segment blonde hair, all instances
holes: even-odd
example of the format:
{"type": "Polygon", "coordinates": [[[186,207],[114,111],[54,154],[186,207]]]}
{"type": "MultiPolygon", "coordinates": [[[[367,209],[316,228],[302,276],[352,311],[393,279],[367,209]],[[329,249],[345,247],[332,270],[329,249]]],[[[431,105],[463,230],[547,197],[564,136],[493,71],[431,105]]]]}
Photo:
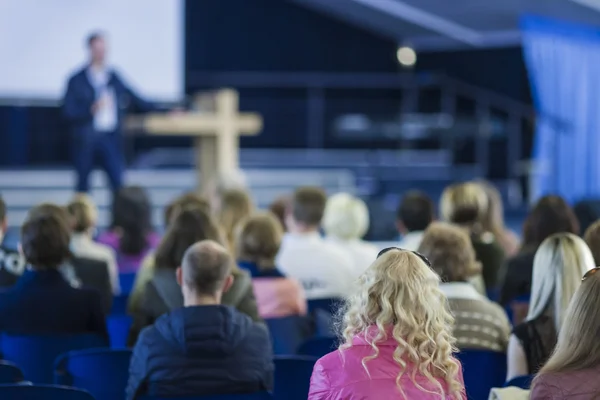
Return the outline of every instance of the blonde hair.
{"type": "Polygon", "coordinates": [[[324,213],[322,224],[326,234],[346,240],[362,238],[367,232],[369,225],[369,214],[367,206],[362,200],[347,193],[340,193],[330,197],[327,201],[324,213]]]}
{"type": "Polygon", "coordinates": [[[433,268],[441,277],[444,281],[455,282],[463,282],[476,275],[481,272],[481,264],[476,260],[476,256],[470,239],[465,230],[447,223],[441,222],[433,222],[425,231],[421,242],[418,251],[430,260],[433,268]]]}
{"type": "Polygon", "coordinates": [[[580,284],[581,278],[586,272],[594,267],[594,261],[590,250],[582,239],[570,233],[557,233],[544,240],[534,255],[531,295],[528,314],[525,320],[530,321],[542,316],[547,310],[551,311],[557,335],[563,325],[569,302],[580,284]]]}
{"type": "Polygon", "coordinates": [[[407,364],[413,364],[415,368],[409,375],[413,383],[424,392],[438,393],[443,400],[450,395],[457,400],[461,398],[462,384],[458,381],[459,363],[451,356],[456,350],[454,346],[455,340],[451,334],[454,320],[449,311],[447,300],[439,288],[439,277],[415,253],[399,250],[391,250],[377,258],[360,278],[356,292],[347,301],[342,311],[343,319],[342,340],[341,351],[351,347],[353,336],[360,335],[373,349],[373,354],[364,358],[361,363],[368,374],[367,363],[379,356],[379,349],[377,344],[387,339],[390,334],[398,344],[392,356],[398,365],[398,373],[396,383],[401,393],[407,398],[401,386],[401,379],[407,371],[407,364]],[[422,374],[437,390],[433,392],[419,385],[416,380],[416,373],[422,374]],[[438,379],[443,379],[447,384],[448,394],[438,379]]]}
{"type": "Polygon", "coordinates": [[[269,212],[261,212],[253,215],[241,222],[237,229],[236,240],[236,251],[238,259],[244,261],[255,262],[260,269],[275,268],[275,259],[281,244],[283,234],[283,230],[279,221],[273,213],[269,212]]]}
{"type": "Polygon", "coordinates": [[[229,246],[234,247],[235,230],[238,223],[249,216],[253,212],[254,206],[248,194],[245,190],[235,189],[223,191],[221,202],[222,201],[220,208],[218,211],[218,220],[225,233],[226,238],[229,242],[229,246]]]}
{"type": "Polygon", "coordinates": [[[471,227],[479,226],[479,228],[483,228],[483,221],[488,211],[489,203],[487,194],[481,185],[473,182],[467,182],[449,186],[443,191],[440,202],[440,213],[443,220],[460,225],[471,227]]]}
{"type": "Polygon", "coordinates": [[[73,225],[72,229],[76,232],[79,233],[87,232],[96,225],[98,217],[98,212],[96,207],[90,197],[84,194],[77,194],[66,207],[67,212],[71,216],[73,225]]]}
{"type": "Polygon", "coordinates": [[[600,274],[594,273],[583,281],[573,297],[567,310],[563,328],[559,334],[557,344],[551,357],[540,371],[538,377],[545,374],[552,373],[582,370],[600,365],[600,342],[595,335],[600,329],[600,289],[600,274]]]}

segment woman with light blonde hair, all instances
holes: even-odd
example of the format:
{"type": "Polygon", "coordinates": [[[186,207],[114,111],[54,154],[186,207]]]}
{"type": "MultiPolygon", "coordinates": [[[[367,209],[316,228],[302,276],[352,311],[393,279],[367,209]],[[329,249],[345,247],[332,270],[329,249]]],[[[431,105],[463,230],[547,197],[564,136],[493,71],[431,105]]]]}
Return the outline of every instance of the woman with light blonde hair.
{"type": "Polygon", "coordinates": [[[507,381],[518,376],[535,374],[547,360],[553,350],[567,314],[567,308],[570,301],[580,284],[581,278],[587,271],[594,268],[594,261],[590,250],[582,239],[570,233],[559,233],[551,236],[542,242],[534,257],[532,288],[528,312],[525,322],[515,327],[509,341],[508,354],[508,370],[507,381]]]}
{"type": "Polygon", "coordinates": [[[232,189],[223,191],[220,202],[217,209],[214,210],[217,216],[218,221],[225,233],[229,245],[231,249],[235,249],[235,230],[240,221],[248,217],[254,210],[254,205],[247,191],[240,189],[232,189]]]}
{"type": "Polygon", "coordinates": [[[477,183],[481,185],[487,195],[488,201],[488,207],[481,221],[484,230],[493,233],[501,247],[504,249],[506,256],[511,257],[515,255],[519,249],[519,240],[516,234],[505,227],[504,220],[504,209],[501,195],[497,188],[487,181],[478,181],[477,183]]]}
{"type": "Polygon", "coordinates": [[[486,230],[484,220],[489,208],[489,202],[487,194],[481,185],[474,182],[467,182],[451,185],[445,189],[440,200],[440,214],[443,220],[461,227],[467,231],[470,236],[477,260],[481,263],[484,283],[487,291],[495,290],[498,285],[498,276],[505,259],[505,254],[493,232],[486,230]]]}
{"type": "Polygon", "coordinates": [[[72,253],[76,256],[89,259],[99,260],[105,262],[108,268],[113,294],[120,294],[120,288],[117,263],[115,251],[111,248],[103,244],[94,242],[93,238],[96,232],[98,213],[97,209],[90,197],[84,194],[77,194],[67,206],[66,209],[71,218],[72,228],[72,232],[70,246],[72,253]]]}
{"type": "Polygon", "coordinates": [[[327,201],[322,222],[322,226],[326,234],[326,240],[333,245],[350,254],[354,262],[355,277],[360,276],[376,257],[378,250],[376,246],[362,240],[369,227],[369,212],[367,206],[362,200],[347,193],[340,193],[330,197],[327,201]]]}
{"type": "Polygon", "coordinates": [[[596,334],[600,331],[600,278],[599,268],[594,268],[585,275],[580,286],[574,295],[565,314],[563,326],[560,332],[556,346],[552,355],[533,381],[531,399],[537,400],[548,399],[600,399],[600,381],[597,377],[600,373],[600,342],[596,334]]]}
{"type": "Polygon", "coordinates": [[[369,399],[420,399],[461,400],[466,398],[460,363],[452,355],[456,350],[451,332],[454,320],[448,309],[446,298],[439,288],[440,278],[430,267],[427,259],[417,253],[394,248],[382,250],[377,258],[359,279],[358,287],[342,309],[342,344],[339,349],[321,358],[315,365],[311,379],[309,400],[338,400],[354,398],[369,399]]]}

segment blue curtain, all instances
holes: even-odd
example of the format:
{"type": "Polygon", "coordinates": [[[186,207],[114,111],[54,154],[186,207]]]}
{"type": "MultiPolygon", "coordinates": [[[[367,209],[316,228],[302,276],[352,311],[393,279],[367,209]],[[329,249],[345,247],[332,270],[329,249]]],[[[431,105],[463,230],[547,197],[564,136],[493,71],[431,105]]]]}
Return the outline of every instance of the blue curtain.
{"type": "Polygon", "coordinates": [[[571,202],[592,197],[600,197],[600,29],[534,16],[527,16],[522,19],[523,47],[537,114],[533,159],[535,163],[531,194],[534,200],[545,194],[559,194],[571,202]]]}

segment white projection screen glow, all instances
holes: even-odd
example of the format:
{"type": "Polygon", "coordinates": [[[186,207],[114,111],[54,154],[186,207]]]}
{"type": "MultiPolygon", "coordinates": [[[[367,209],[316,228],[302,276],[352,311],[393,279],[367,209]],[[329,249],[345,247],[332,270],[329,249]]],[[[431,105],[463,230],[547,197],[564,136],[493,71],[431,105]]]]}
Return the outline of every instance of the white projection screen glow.
{"type": "Polygon", "coordinates": [[[141,95],[153,100],[167,102],[181,100],[184,89],[184,4],[181,0],[0,0],[0,99],[20,101],[59,101],[64,93],[68,76],[86,63],[86,37],[93,31],[103,32],[107,36],[109,64],[141,95]]]}

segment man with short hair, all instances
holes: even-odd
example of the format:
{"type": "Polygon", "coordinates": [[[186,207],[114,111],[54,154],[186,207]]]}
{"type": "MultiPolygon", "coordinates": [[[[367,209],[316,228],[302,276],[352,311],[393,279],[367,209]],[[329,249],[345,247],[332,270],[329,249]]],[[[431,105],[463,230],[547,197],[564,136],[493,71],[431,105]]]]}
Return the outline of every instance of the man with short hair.
{"type": "Polygon", "coordinates": [[[228,306],[221,305],[222,296],[233,284],[232,268],[235,262],[223,246],[213,241],[205,240],[192,245],[184,255],[181,267],[177,269],[176,275],[184,298],[184,306],[160,317],[153,326],[145,328],[141,333],[135,346],[130,366],[130,375],[127,391],[127,399],[131,400],[142,394],[160,397],[197,396],[254,392],[271,390],[273,385],[272,347],[266,326],[252,321],[249,317],[228,306]]]}
{"type": "Polygon", "coordinates": [[[423,192],[416,190],[405,193],[397,209],[397,218],[396,225],[398,230],[402,237],[399,247],[407,250],[416,251],[420,244],[425,230],[435,218],[435,213],[433,201],[423,192]]]}
{"type": "Polygon", "coordinates": [[[277,260],[277,264],[288,277],[298,279],[302,283],[308,300],[346,297],[351,293],[353,284],[354,266],[352,258],[337,247],[325,241],[321,236],[319,231],[324,212],[327,199],[326,195],[322,189],[314,187],[303,187],[296,190],[292,198],[291,207],[286,214],[286,224],[288,231],[283,240],[277,260]]]}

